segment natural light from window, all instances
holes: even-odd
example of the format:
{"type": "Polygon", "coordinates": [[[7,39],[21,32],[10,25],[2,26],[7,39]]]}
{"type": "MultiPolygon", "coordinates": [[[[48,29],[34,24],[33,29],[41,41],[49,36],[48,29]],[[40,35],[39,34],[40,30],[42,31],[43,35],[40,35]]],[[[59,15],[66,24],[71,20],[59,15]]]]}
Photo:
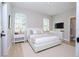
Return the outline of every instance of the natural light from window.
{"type": "Polygon", "coordinates": [[[48,18],[44,18],[43,21],[43,30],[45,31],[49,31],[49,19],[48,18]]]}
{"type": "Polygon", "coordinates": [[[22,13],[16,13],[15,16],[15,33],[24,33],[26,28],[26,15],[22,13]]]}

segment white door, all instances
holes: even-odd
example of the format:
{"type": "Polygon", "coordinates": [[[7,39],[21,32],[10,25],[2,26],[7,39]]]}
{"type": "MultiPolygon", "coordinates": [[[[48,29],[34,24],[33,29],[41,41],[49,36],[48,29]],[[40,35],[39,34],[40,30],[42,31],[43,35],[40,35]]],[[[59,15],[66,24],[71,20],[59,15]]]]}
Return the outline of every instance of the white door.
{"type": "Polygon", "coordinates": [[[7,34],[8,30],[7,32],[8,25],[8,21],[7,18],[8,20],[7,15],[7,4],[0,3],[0,56],[4,56],[7,55],[8,51],[7,53],[8,50],[7,45],[7,38],[8,40],[7,34]]]}
{"type": "Polygon", "coordinates": [[[0,9],[0,57],[1,55],[1,7],[0,9]]]}
{"type": "Polygon", "coordinates": [[[7,46],[8,42],[8,22],[7,9],[7,3],[1,3],[0,1],[0,56],[4,56],[8,54],[8,44],[7,46]]]}
{"type": "Polygon", "coordinates": [[[2,3],[2,35],[3,33],[2,40],[2,55],[5,56],[8,54],[8,16],[7,7],[7,3],[2,3]]]}

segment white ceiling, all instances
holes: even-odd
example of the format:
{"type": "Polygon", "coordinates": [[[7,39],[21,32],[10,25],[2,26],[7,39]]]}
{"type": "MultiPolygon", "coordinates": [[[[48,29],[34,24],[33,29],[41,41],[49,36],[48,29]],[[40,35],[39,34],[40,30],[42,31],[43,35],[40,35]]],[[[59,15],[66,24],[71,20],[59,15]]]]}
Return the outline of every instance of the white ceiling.
{"type": "Polygon", "coordinates": [[[66,11],[72,8],[76,8],[76,3],[74,2],[12,2],[12,4],[16,9],[16,7],[21,8],[26,10],[26,9],[34,11],[48,15],[55,15],[66,11]]]}

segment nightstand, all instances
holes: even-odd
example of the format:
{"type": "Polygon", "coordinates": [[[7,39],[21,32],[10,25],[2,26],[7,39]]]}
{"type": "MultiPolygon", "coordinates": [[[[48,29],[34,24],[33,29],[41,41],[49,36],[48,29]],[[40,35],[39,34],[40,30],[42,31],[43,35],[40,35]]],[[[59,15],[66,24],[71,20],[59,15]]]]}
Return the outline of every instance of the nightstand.
{"type": "Polygon", "coordinates": [[[24,41],[25,42],[27,38],[25,40],[25,34],[15,34],[14,37],[14,42],[20,42],[24,41]]]}

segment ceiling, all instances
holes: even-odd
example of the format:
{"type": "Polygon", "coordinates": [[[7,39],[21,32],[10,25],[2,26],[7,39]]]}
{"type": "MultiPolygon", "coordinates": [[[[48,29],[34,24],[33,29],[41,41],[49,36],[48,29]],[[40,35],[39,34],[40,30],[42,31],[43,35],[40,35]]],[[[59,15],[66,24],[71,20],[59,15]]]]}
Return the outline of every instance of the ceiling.
{"type": "Polygon", "coordinates": [[[66,11],[71,9],[72,8],[76,8],[76,3],[74,2],[12,2],[12,4],[16,9],[16,7],[26,10],[26,9],[30,10],[41,13],[48,15],[55,15],[66,11]]]}

